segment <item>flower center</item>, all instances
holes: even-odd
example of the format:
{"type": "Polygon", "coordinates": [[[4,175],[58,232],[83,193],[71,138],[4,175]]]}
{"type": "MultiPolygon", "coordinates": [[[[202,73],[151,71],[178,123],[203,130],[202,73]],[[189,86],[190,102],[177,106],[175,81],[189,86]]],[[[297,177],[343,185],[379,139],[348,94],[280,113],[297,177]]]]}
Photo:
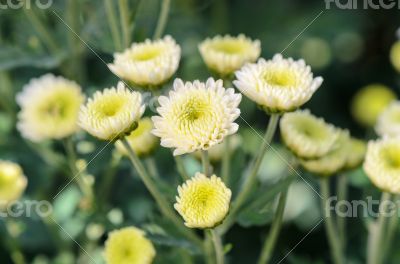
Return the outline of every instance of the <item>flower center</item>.
{"type": "Polygon", "coordinates": [[[400,146],[389,146],[382,150],[383,157],[388,167],[392,169],[400,169],[400,146]]]}
{"type": "Polygon", "coordinates": [[[198,98],[191,98],[187,102],[186,101],[182,107],[182,111],[179,117],[178,116],[179,120],[184,121],[188,121],[191,123],[205,116],[209,111],[209,104],[205,101],[202,100],[198,98]]]}
{"type": "Polygon", "coordinates": [[[233,54],[241,53],[242,52],[244,48],[243,45],[234,41],[223,41],[225,42],[221,42],[215,43],[213,49],[217,51],[222,53],[233,54]]]}
{"type": "Polygon", "coordinates": [[[322,140],[326,137],[325,128],[321,125],[317,123],[316,123],[312,120],[304,119],[299,121],[297,125],[298,132],[304,135],[308,138],[315,140],[322,140]]]}
{"type": "Polygon", "coordinates": [[[121,98],[117,97],[111,98],[113,97],[108,97],[107,100],[99,101],[98,105],[95,108],[97,111],[100,117],[112,117],[114,116],[120,111],[124,104],[124,100],[121,98]]]}
{"type": "Polygon", "coordinates": [[[132,55],[132,59],[136,61],[146,61],[151,60],[157,57],[161,54],[162,50],[158,47],[155,47],[151,46],[149,47],[145,47],[132,55]]]}
{"type": "Polygon", "coordinates": [[[293,71],[286,69],[275,69],[277,70],[273,70],[267,71],[265,72],[263,77],[265,81],[266,82],[271,85],[273,86],[288,87],[294,87],[297,81],[296,75],[293,71]]]}

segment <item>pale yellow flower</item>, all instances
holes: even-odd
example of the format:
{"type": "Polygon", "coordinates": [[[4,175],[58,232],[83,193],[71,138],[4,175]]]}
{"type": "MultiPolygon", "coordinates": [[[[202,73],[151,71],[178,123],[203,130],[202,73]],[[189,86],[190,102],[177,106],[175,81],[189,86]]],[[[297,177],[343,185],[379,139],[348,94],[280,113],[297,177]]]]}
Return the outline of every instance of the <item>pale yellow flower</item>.
{"type": "Polygon", "coordinates": [[[84,96],[81,92],[80,86],[74,82],[60,77],[56,77],[51,74],[47,74],[39,78],[31,80],[16,97],[17,102],[21,108],[21,110],[18,115],[17,129],[21,132],[22,136],[32,141],[37,142],[48,139],[59,139],[64,138],[74,133],[78,130],[77,122],[79,109],[84,100],[84,96]]]}
{"type": "Polygon", "coordinates": [[[0,160],[0,208],[7,206],[11,202],[18,200],[23,193],[27,185],[27,178],[25,177],[21,168],[18,164],[12,162],[0,160]]]}
{"type": "Polygon", "coordinates": [[[240,36],[234,37],[227,35],[223,36],[217,36],[211,39],[208,38],[199,44],[199,50],[203,59],[208,67],[209,68],[217,73],[221,76],[229,75],[238,70],[247,62],[254,62],[259,57],[261,52],[260,41],[258,40],[253,41],[241,34],[240,36]]]}
{"type": "Polygon", "coordinates": [[[170,92],[168,97],[164,96],[160,96],[158,100],[161,106],[157,108],[159,115],[152,118],[155,128],[152,133],[161,138],[161,145],[170,148],[175,148],[174,155],[179,155],[193,152],[197,150],[206,150],[223,141],[225,136],[233,134],[238,130],[238,126],[234,121],[239,117],[240,113],[238,106],[241,100],[241,94],[235,94],[233,88],[225,89],[221,80],[215,81],[210,77],[206,83],[198,81],[182,83],[184,82],[177,78],[174,83],[174,89],[170,92]]]}
{"type": "Polygon", "coordinates": [[[394,92],[389,88],[381,84],[372,84],[365,87],[358,91],[354,97],[352,102],[351,109],[352,114],[356,121],[365,126],[374,126],[376,123],[378,117],[382,112],[392,101],[396,100],[396,96],[394,92]]]}
{"type": "Polygon", "coordinates": [[[396,41],[391,48],[390,53],[390,59],[393,66],[399,73],[400,71],[400,41],[396,41]]]}
{"type": "Polygon", "coordinates": [[[127,135],[136,128],[138,120],[140,119],[146,107],[142,103],[142,95],[138,92],[134,92],[125,87],[123,83],[119,81],[117,88],[113,87],[112,88],[103,90],[102,92],[98,91],[89,99],[86,105],[82,106],[79,115],[79,125],[90,134],[102,140],[114,140],[122,136],[127,135]]]}
{"type": "Polygon", "coordinates": [[[395,101],[397,102],[393,102],[382,112],[378,118],[377,123],[375,127],[375,129],[378,135],[382,137],[399,137],[400,135],[400,101],[395,101]]]}
{"type": "Polygon", "coordinates": [[[247,64],[241,69],[235,73],[237,80],[234,81],[235,86],[244,94],[259,105],[268,112],[287,112],[292,111],[298,108],[308,101],[324,80],[320,77],[314,78],[310,67],[305,64],[304,60],[294,61],[292,58],[284,59],[281,54],[276,54],[272,60],[265,61],[264,59],[259,59],[257,63],[251,64],[247,64]]]}
{"type": "Polygon", "coordinates": [[[212,228],[220,224],[228,213],[231,196],[231,191],[225,185],[220,178],[214,175],[209,178],[199,172],[194,177],[188,180],[182,185],[178,187],[178,196],[176,198],[175,208],[183,218],[187,227],[194,228],[212,228]]]}
{"type": "Polygon", "coordinates": [[[311,114],[309,110],[297,110],[299,111],[284,114],[280,122],[280,126],[282,138],[285,144],[294,154],[303,159],[315,159],[327,154],[333,147],[340,133],[335,127],[325,122],[322,118],[318,118],[311,114]]]}
{"type": "Polygon", "coordinates": [[[370,141],[368,144],[366,156],[363,167],[365,172],[375,186],[384,191],[396,194],[400,194],[400,138],[388,138],[375,141],[370,141]]]}
{"type": "Polygon", "coordinates": [[[351,149],[349,149],[349,143],[350,139],[348,131],[339,130],[339,136],[331,150],[326,154],[320,158],[311,160],[300,160],[300,164],[308,171],[318,176],[330,176],[338,172],[343,169],[346,165],[348,154],[351,149]]]}
{"type": "Polygon", "coordinates": [[[346,170],[350,170],[358,167],[363,161],[364,160],[367,148],[366,143],[362,140],[356,139],[351,137],[348,143],[348,150],[346,163],[345,168],[346,170]]]}
{"type": "Polygon", "coordinates": [[[141,230],[135,227],[127,227],[111,232],[105,244],[105,258],[107,264],[148,264],[152,263],[156,253],[155,249],[151,241],[145,237],[145,233],[141,230]]]}
{"type": "MultiPolygon", "coordinates": [[[[138,121],[138,126],[130,135],[125,137],[131,147],[135,153],[139,156],[145,156],[151,153],[156,147],[159,143],[159,139],[150,132],[154,127],[152,122],[150,118],[146,117],[138,121]]],[[[116,143],[116,148],[120,153],[124,155],[128,155],[128,154],[122,142],[118,141],[116,143]]]]}
{"type": "Polygon", "coordinates": [[[166,36],[162,39],[152,41],[148,39],[144,42],[140,43],[133,43],[132,46],[123,52],[114,54],[114,63],[108,65],[111,71],[119,77],[134,84],[141,86],[144,88],[156,88],[169,80],[178,68],[181,55],[181,50],[179,46],[171,36],[166,36]]]}

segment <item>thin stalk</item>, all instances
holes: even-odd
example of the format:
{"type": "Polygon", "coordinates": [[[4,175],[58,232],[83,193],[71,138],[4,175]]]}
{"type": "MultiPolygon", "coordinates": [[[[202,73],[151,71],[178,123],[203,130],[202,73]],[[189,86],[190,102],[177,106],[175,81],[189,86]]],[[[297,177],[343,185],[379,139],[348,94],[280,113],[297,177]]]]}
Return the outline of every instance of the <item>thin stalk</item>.
{"type": "Polygon", "coordinates": [[[341,243],[338,235],[337,229],[335,226],[334,219],[328,212],[328,198],[330,197],[329,186],[329,178],[320,178],[320,184],[322,199],[322,209],[323,213],[326,232],[331,251],[332,259],[335,264],[344,264],[344,260],[341,243]]]}
{"type": "Polygon", "coordinates": [[[113,0],[104,0],[105,9],[112,37],[115,49],[118,51],[122,51],[122,44],[121,37],[116,16],[114,9],[113,0]]]}
{"type": "Polygon", "coordinates": [[[88,200],[91,205],[94,200],[94,195],[92,187],[83,177],[82,179],[82,171],[78,171],[80,170],[76,167],[77,158],[73,143],[71,138],[67,138],[64,142],[65,147],[67,155],[68,163],[72,174],[71,177],[75,179],[79,187],[84,195],[88,200]]]}
{"type": "Polygon", "coordinates": [[[272,223],[270,231],[264,243],[261,254],[259,259],[258,264],[267,264],[272,256],[279,233],[281,229],[283,217],[284,212],[287,198],[288,190],[289,186],[285,190],[281,192],[278,203],[277,209],[275,213],[274,219],[272,223]]]}
{"type": "Polygon", "coordinates": [[[377,224],[376,229],[374,228],[370,230],[368,248],[367,264],[379,264],[383,263],[383,256],[384,250],[382,250],[382,246],[384,243],[385,235],[387,230],[387,226],[389,218],[386,214],[388,212],[388,208],[390,204],[389,202],[392,196],[390,193],[384,192],[383,191],[379,208],[379,216],[377,220],[377,224]]]}
{"type": "Polygon", "coordinates": [[[214,229],[210,229],[209,231],[210,233],[214,248],[216,261],[216,264],[223,264],[224,262],[224,254],[222,241],[220,236],[216,230],[214,229]]]}
{"type": "Polygon", "coordinates": [[[203,172],[206,176],[210,176],[210,164],[208,152],[207,150],[202,150],[201,153],[202,160],[203,172]]]}
{"type": "Polygon", "coordinates": [[[101,206],[105,206],[105,201],[107,201],[110,194],[111,187],[112,187],[121,158],[121,156],[119,155],[115,155],[115,153],[112,157],[110,164],[109,163],[108,168],[103,177],[98,190],[98,194],[99,203],[97,203],[101,206]]]}
{"type": "Polygon", "coordinates": [[[11,253],[11,259],[13,260],[14,264],[23,264],[27,263],[24,256],[22,251],[20,250],[18,240],[17,234],[13,231],[12,223],[8,220],[6,218],[5,223],[7,232],[10,238],[10,240],[8,241],[11,253]]]}
{"type": "Polygon", "coordinates": [[[390,252],[391,246],[395,235],[398,224],[399,219],[398,210],[398,203],[399,195],[396,195],[393,200],[394,203],[396,207],[395,206],[395,211],[390,217],[388,224],[387,232],[385,237],[386,237],[384,245],[384,250],[382,262],[384,263],[386,255],[387,257],[390,252]]]}
{"type": "MultiPolygon", "coordinates": [[[[347,175],[341,174],[343,175],[339,175],[337,185],[337,190],[338,202],[342,201],[340,205],[342,205],[337,209],[341,212],[342,212],[347,209],[344,203],[347,199],[348,192],[347,187],[347,175]]],[[[340,237],[343,248],[344,251],[346,247],[346,217],[342,216],[337,216],[337,221],[339,237],[340,237]]]]}
{"type": "Polygon", "coordinates": [[[118,2],[119,4],[120,20],[122,31],[122,41],[124,49],[128,48],[131,43],[132,39],[131,33],[132,28],[131,25],[131,20],[129,14],[130,14],[130,10],[129,5],[127,0],[119,0],[118,2]]]}
{"type": "Polygon", "coordinates": [[[156,180],[160,178],[156,163],[154,158],[150,156],[144,160],[149,171],[151,176],[156,180]]]}
{"type": "Polygon", "coordinates": [[[257,155],[255,159],[252,164],[253,164],[252,168],[246,180],[232,206],[230,213],[225,221],[219,229],[222,234],[223,234],[233,225],[236,215],[241,207],[246,201],[251,193],[253,185],[256,181],[258,172],[262,161],[270,143],[271,143],[277,127],[279,119],[279,114],[272,114],[270,118],[269,122],[264,138],[257,155]]]}
{"type": "Polygon", "coordinates": [[[158,39],[162,37],[163,33],[164,33],[168,18],[170,7],[170,0],[162,0],[161,8],[157,24],[154,34],[153,39],[158,39]]]}
{"type": "Polygon", "coordinates": [[[182,178],[183,182],[191,178],[190,177],[187,172],[186,170],[181,156],[174,156],[177,167],[177,169],[179,173],[182,178]]]}
{"type": "Polygon", "coordinates": [[[138,157],[130,146],[126,138],[124,138],[121,140],[129,155],[131,161],[139,176],[145,185],[148,190],[155,200],[162,214],[170,220],[182,234],[192,241],[202,249],[202,241],[190,230],[183,226],[182,222],[177,216],[172,209],[171,205],[161,192],[157,187],[154,181],[148,173],[138,157]]]}
{"type": "Polygon", "coordinates": [[[224,144],[224,151],[222,161],[222,167],[221,172],[222,180],[223,180],[225,184],[229,185],[230,166],[230,161],[231,157],[230,152],[231,148],[230,147],[230,136],[229,136],[227,137],[226,137],[223,144],[224,144]]]}
{"type": "Polygon", "coordinates": [[[40,37],[40,38],[51,53],[56,54],[58,53],[59,49],[59,47],[56,41],[53,37],[49,30],[46,27],[39,17],[37,15],[35,11],[31,8],[23,8],[25,14],[35,30],[40,37]]]}

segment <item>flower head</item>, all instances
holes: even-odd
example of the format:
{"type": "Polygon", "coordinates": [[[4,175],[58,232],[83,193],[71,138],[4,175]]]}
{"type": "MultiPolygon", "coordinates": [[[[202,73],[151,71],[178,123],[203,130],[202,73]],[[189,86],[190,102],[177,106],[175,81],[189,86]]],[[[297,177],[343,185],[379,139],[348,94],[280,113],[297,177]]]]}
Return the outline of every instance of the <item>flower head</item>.
{"type": "Polygon", "coordinates": [[[6,206],[7,204],[16,200],[21,196],[25,189],[27,185],[27,180],[23,173],[22,169],[19,165],[12,162],[0,160],[0,208],[6,206]]]}
{"type": "Polygon", "coordinates": [[[107,264],[151,264],[156,254],[154,247],[151,241],[146,238],[144,232],[138,228],[132,227],[127,227],[111,232],[105,244],[105,258],[107,264]]]}
{"type": "Polygon", "coordinates": [[[386,136],[391,137],[399,137],[400,135],[400,101],[395,101],[397,102],[393,102],[382,112],[378,118],[377,125],[376,123],[375,129],[378,135],[382,137],[386,136]]]}
{"type": "Polygon", "coordinates": [[[261,52],[260,41],[258,40],[253,41],[241,34],[237,37],[234,37],[227,35],[223,37],[217,36],[211,39],[208,38],[199,44],[199,50],[203,59],[209,68],[217,73],[221,76],[229,75],[238,70],[247,62],[254,62],[259,56],[261,52]]]}
{"type": "Polygon", "coordinates": [[[368,144],[366,156],[364,163],[364,170],[367,175],[373,183],[375,185],[382,190],[386,191],[391,193],[400,194],[400,138],[388,138],[375,141],[370,141],[368,144]]]}
{"type": "Polygon", "coordinates": [[[331,150],[325,155],[320,158],[311,160],[301,160],[300,162],[303,167],[308,171],[313,173],[319,176],[330,176],[338,172],[344,168],[346,164],[348,152],[352,150],[349,149],[349,143],[350,139],[348,131],[343,130],[339,130],[339,136],[331,150]]]}
{"type": "Polygon", "coordinates": [[[60,139],[68,136],[74,133],[78,130],[77,122],[79,109],[84,100],[84,97],[78,84],[60,77],[56,77],[51,74],[47,74],[37,79],[32,79],[17,96],[16,99],[21,109],[18,115],[18,120],[17,129],[21,132],[22,136],[30,140],[37,142],[48,139],[60,139]]]}
{"type": "Polygon", "coordinates": [[[307,110],[300,110],[291,113],[287,113],[281,118],[280,126],[282,138],[286,146],[296,155],[303,159],[314,159],[319,158],[326,154],[331,150],[339,136],[339,131],[331,125],[326,123],[322,118],[318,118],[314,116],[307,110]]]}
{"type": "Polygon", "coordinates": [[[133,92],[124,86],[123,82],[119,82],[117,88],[113,87],[112,88],[103,90],[102,92],[98,91],[88,101],[86,105],[82,106],[79,115],[79,125],[90,134],[102,140],[114,140],[121,136],[128,134],[136,128],[137,122],[143,114],[145,107],[142,103],[142,98],[141,94],[137,92],[133,92]]]}
{"type": "Polygon", "coordinates": [[[169,93],[169,97],[161,96],[159,98],[160,107],[157,108],[159,115],[152,118],[155,128],[152,133],[161,138],[161,145],[165,147],[175,148],[174,155],[180,155],[186,153],[190,153],[200,149],[205,150],[221,142],[225,136],[233,134],[238,130],[238,125],[233,121],[241,114],[238,106],[241,100],[241,94],[235,94],[233,88],[225,89],[221,80],[215,81],[211,78],[205,83],[198,81],[184,83],[179,79],[175,80],[174,85],[174,89],[169,93]]]}
{"type": "Polygon", "coordinates": [[[391,48],[390,53],[390,59],[393,66],[399,73],[400,71],[400,41],[396,41],[391,48]]]}
{"type": "Polygon", "coordinates": [[[287,112],[295,110],[307,102],[322,83],[323,79],[319,77],[314,78],[310,67],[305,64],[304,60],[294,61],[292,58],[284,59],[281,54],[277,54],[270,60],[259,59],[257,63],[251,64],[247,64],[240,70],[235,73],[237,80],[233,82],[237,88],[244,94],[259,105],[268,112],[287,112]]]}
{"type": "Polygon", "coordinates": [[[114,54],[114,63],[108,65],[111,71],[119,77],[123,79],[143,87],[149,87],[159,86],[169,80],[178,68],[181,54],[181,50],[173,38],[169,36],[166,36],[162,39],[152,41],[148,39],[142,43],[135,43],[129,48],[123,52],[114,54]]]}
{"type": "Polygon", "coordinates": [[[178,196],[176,198],[175,208],[183,218],[187,227],[194,228],[212,228],[220,224],[228,213],[231,196],[231,191],[225,185],[220,178],[214,175],[208,178],[203,174],[197,172],[194,177],[188,180],[182,185],[178,187],[178,196]]]}
{"type": "Polygon", "coordinates": [[[394,92],[389,88],[383,85],[379,84],[372,84],[365,87],[358,91],[354,97],[352,102],[351,109],[352,114],[356,121],[365,126],[374,126],[379,116],[382,112],[392,101],[396,100],[396,96],[394,92]]]}
{"type": "Polygon", "coordinates": [[[362,140],[357,139],[353,138],[350,138],[350,139],[347,144],[348,144],[348,149],[346,163],[345,168],[346,170],[350,170],[358,167],[363,161],[364,160],[367,147],[365,142],[362,140]]]}
{"type": "MultiPolygon", "coordinates": [[[[151,153],[156,147],[159,143],[159,139],[150,132],[153,128],[153,123],[150,118],[146,117],[141,119],[138,123],[138,127],[128,136],[126,138],[129,144],[135,153],[139,156],[145,156],[151,153]]],[[[128,154],[123,145],[120,141],[116,141],[116,147],[119,152],[125,155],[129,155],[128,154]]]]}

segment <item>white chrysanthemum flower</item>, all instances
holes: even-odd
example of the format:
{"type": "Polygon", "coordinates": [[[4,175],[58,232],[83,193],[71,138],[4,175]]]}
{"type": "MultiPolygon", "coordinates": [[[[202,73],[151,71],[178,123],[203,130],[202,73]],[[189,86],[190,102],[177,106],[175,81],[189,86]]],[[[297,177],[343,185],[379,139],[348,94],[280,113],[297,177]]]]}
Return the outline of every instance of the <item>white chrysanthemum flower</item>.
{"type": "Polygon", "coordinates": [[[284,114],[280,122],[280,126],[282,138],[287,147],[296,155],[303,159],[314,159],[319,158],[326,154],[331,150],[339,136],[340,132],[333,126],[325,122],[322,118],[318,118],[311,114],[309,110],[297,110],[299,111],[284,114]]]}
{"type": "Polygon", "coordinates": [[[388,138],[375,141],[370,141],[368,144],[366,156],[364,163],[364,170],[372,182],[379,188],[384,191],[396,194],[400,194],[400,138],[388,138]]]}
{"type": "Polygon", "coordinates": [[[365,142],[362,140],[356,139],[351,137],[348,143],[348,148],[349,150],[347,154],[347,158],[345,168],[346,170],[350,170],[358,167],[363,162],[365,155],[367,147],[365,142]]]}
{"type": "Polygon", "coordinates": [[[313,173],[318,176],[330,176],[338,172],[343,169],[346,165],[349,151],[353,151],[349,147],[350,139],[348,131],[342,130],[339,129],[339,136],[331,150],[325,155],[320,158],[311,160],[300,160],[300,164],[308,171],[313,173]]]}
{"type": "Polygon", "coordinates": [[[142,95],[138,92],[134,92],[124,86],[123,82],[119,82],[117,88],[113,87],[112,88],[103,90],[102,92],[98,91],[90,98],[86,104],[82,106],[79,115],[79,125],[90,134],[102,140],[114,140],[120,137],[128,134],[136,128],[138,120],[140,119],[145,109],[145,105],[142,102],[142,95]]]}
{"type": "Polygon", "coordinates": [[[229,211],[229,207],[231,198],[231,190],[227,188],[220,178],[214,175],[209,178],[200,173],[195,173],[197,174],[182,185],[178,187],[178,195],[174,207],[184,219],[186,227],[195,228],[212,228],[220,224],[226,216],[229,211]]]}
{"type": "Polygon", "coordinates": [[[149,239],[145,237],[145,233],[141,230],[135,227],[128,227],[110,232],[107,240],[105,244],[105,251],[104,253],[107,264],[152,264],[156,255],[156,251],[153,244],[149,239]]]}
{"type": "Polygon", "coordinates": [[[222,80],[215,81],[210,77],[206,83],[198,81],[184,83],[179,79],[175,80],[174,85],[174,89],[169,93],[169,97],[164,96],[160,96],[158,100],[161,106],[157,108],[159,115],[152,118],[155,128],[152,133],[161,138],[161,145],[165,147],[175,148],[174,155],[179,155],[193,152],[197,150],[206,150],[222,141],[225,136],[233,134],[238,130],[238,125],[234,122],[240,114],[238,106],[241,100],[241,94],[234,94],[234,88],[224,89],[222,80]]]}
{"type": "Polygon", "coordinates": [[[303,60],[294,61],[292,58],[284,59],[281,54],[276,54],[272,60],[259,59],[257,63],[247,64],[241,69],[235,73],[237,80],[234,81],[235,86],[244,94],[259,105],[268,112],[287,112],[295,110],[307,102],[322,83],[323,79],[320,77],[313,78],[310,66],[307,66],[303,60]]]}
{"type": "Polygon", "coordinates": [[[6,206],[10,203],[20,198],[25,189],[27,185],[27,180],[23,173],[21,167],[17,164],[12,162],[0,160],[0,209],[6,206]]]}
{"type": "Polygon", "coordinates": [[[37,142],[48,139],[60,139],[68,136],[74,133],[78,130],[77,122],[79,109],[84,100],[84,96],[79,85],[62,77],[56,77],[51,74],[47,74],[39,78],[31,80],[16,97],[17,102],[21,108],[21,110],[18,115],[17,129],[21,132],[22,136],[30,140],[37,142]]]}
{"type": "Polygon", "coordinates": [[[208,38],[199,44],[199,50],[204,61],[211,70],[216,72],[220,75],[223,76],[231,74],[242,67],[246,63],[255,61],[259,57],[261,52],[260,41],[258,40],[253,41],[241,34],[237,37],[233,37],[228,35],[223,36],[217,36],[211,39],[208,38]]]}
{"type": "Polygon", "coordinates": [[[375,129],[378,135],[382,137],[388,136],[389,137],[399,137],[400,135],[400,101],[396,101],[391,103],[380,115],[377,122],[375,129]]]}
{"type": "MultiPolygon", "coordinates": [[[[130,135],[126,137],[126,139],[134,152],[139,156],[145,156],[151,153],[156,147],[159,143],[159,139],[151,133],[152,129],[154,128],[153,123],[150,118],[146,117],[138,121],[138,126],[130,135]]],[[[124,155],[128,155],[127,151],[122,142],[118,141],[116,143],[116,148],[120,153],[124,155]]]]}
{"type": "Polygon", "coordinates": [[[178,68],[181,55],[181,50],[179,46],[171,36],[166,36],[162,39],[152,41],[148,39],[142,43],[135,43],[129,48],[123,52],[114,54],[114,63],[108,65],[111,71],[119,77],[123,79],[145,88],[155,88],[169,80],[178,68]]]}

